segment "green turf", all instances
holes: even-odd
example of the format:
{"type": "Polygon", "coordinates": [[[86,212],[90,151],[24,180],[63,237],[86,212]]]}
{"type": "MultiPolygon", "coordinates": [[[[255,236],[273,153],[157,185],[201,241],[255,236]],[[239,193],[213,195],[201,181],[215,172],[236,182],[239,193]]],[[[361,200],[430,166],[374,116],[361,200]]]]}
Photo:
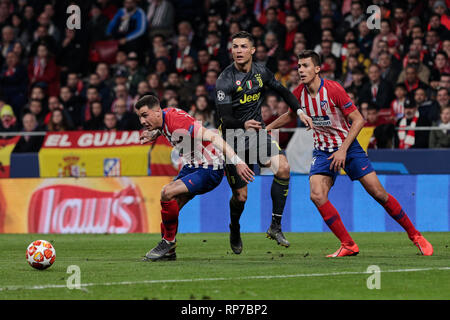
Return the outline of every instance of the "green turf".
{"type": "Polygon", "coordinates": [[[0,257],[0,299],[450,299],[450,270],[436,270],[437,268],[450,267],[450,233],[428,233],[424,234],[435,247],[435,255],[431,257],[420,256],[417,249],[408,239],[404,233],[352,233],[362,252],[356,257],[331,259],[324,256],[335,251],[339,245],[332,233],[285,233],[292,246],[288,249],[277,246],[275,242],[265,238],[263,234],[243,234],[244,250],[241,255],[234,255],[229,248],[228,233],[211,234],[182,234],[178,236],[177,261],[159,262],[140,262],[141,257],[158,242],[158,234],[98,235],[0,235],[0,242],[6,250],[0,257]],[[42,271],[33,269],[26,263],[25,252],[29,243],[38,239],[50,240],[56,248],[56,263],[49,269],[42,271]],[[25,288],[12,290],[11,286],[64,285],[70,275],[66,273],[68,265],[78,265],[81,270],[81,284],[96,283],[81,290],[62,288],[31,289],[25,288]],[[339,273],[344,272],[364,272],[369,265],[378,265],[381,269],[381,290],[369,290],[366,285],[368,274],[347,274],[316,276],[302,276],[285,277],[286,275],[339,273]],[[135,282],[169,279],[205,279],[197,281],[99,285],[104,283],[135,282]],[[388,270],[417,269],[431,268],[427,271],[382,273],[388,270]],[[281,276],[277,278],[245,278],[256,276],[281,276]]]}

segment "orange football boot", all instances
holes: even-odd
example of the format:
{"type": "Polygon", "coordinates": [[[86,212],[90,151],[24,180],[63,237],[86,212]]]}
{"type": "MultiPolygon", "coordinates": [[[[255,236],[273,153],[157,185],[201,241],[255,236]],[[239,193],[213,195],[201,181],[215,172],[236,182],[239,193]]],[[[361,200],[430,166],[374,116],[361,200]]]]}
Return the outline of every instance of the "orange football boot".
{"type": "Polygon", "coordinates": [[[326,256],[329,257],[336,257],[353,256],[357,256],[355,255],[359,254],[359,249],[356,243],[350,246],[348,245],[341,244],[341,247],[334,253],[326,256]]]}
{"type": "Polygon", "coordinates": [[[420,234],[419,234],[412,238],[413,243],[417,246],[420,251],[422,255],[429,256],[433,255],[433,247],[430,242],[429,242],[420,234]]]}

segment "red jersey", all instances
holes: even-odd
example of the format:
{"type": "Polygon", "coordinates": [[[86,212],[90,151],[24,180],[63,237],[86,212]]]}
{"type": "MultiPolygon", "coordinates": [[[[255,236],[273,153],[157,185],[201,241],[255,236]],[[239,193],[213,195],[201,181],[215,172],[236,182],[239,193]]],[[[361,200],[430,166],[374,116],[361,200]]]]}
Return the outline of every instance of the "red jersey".
{"type": "Polygon", "coordinates": [[[346,116],[357,109],[342,86],[335,81],[325,79],[321,79],[321,83],[317,95],[312,98],[305,85],[301,84],[295,89],[293,93],[297,98],[304,112],[311,117],[315,128],[313,135],[315,149],[330,152],[334,152],[340,147],[347,136],[350,129],[350,125],[346,116]]]}
{"type": "Polygon", "coordinates": [[[197,167],[204,167],[213,166],[215,169],[223,167],[223,154],[214,148],[213,144],[209,141],[202,141],[201,137],[197,137],[198,129],[202,127],[201,123],[197,121],[191,116],[183,110],[176,108],[166,108],[162,110],[163,114],[163,122],[161,131],[163,136],[179,151],[184,165],[187,165],[197,167]]]}

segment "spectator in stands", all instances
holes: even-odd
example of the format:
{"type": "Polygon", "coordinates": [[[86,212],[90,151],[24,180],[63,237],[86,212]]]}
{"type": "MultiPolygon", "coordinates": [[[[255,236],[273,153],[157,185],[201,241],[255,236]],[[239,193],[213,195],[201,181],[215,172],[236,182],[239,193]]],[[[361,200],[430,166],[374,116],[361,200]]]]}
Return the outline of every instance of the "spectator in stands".
{"type": "Polygon", "coordinates": [[[440,110],[442,111],[442,109],[447,107],[450,106],[450,98],[449,89],[445,88],[440,88],[437,92],[436,100],[439,105],[440,110]]]}
{"type": "Polygon", "coordinates": [[[205,87],[208,93],[209,98],[212,100],[215,98],[215,89],[216,83],[218,76],[218,72],[214,70],[208,70],[206,74],[205,81],[205,87]]]}
{"type": "Polygon", "coordinates": [[[268,51],[267,52],[267,56],[269,57],[273,57],[273,58],[276,62],[278,58],[282,55],[283,51],[283,47],[279,45],[277,37],[275,33],[271,32],[267,32],[265,35],[264,41],[264,45],[265,45],[268,51]]]}
{"type": "Polygon", "coordinates": [[[4,104],[6,105],[3,105],[0,111],[0,132],[14,132],[19,130],[19,128],[16,117],[14,113],[13,109],[10,105],[4,104]]]}
{"type": "MultiPolygon", "coordinates": [[[[42,144],[44,139],[44,135],[40,136],[22,135],[13,150],[13,153],[34,153],[38,152],[42,144]]],[[[22,124],[23,128],[22,131],[27,133],[31,132],[44,131],[44,129],[38,125],[35,115],[31,113],[25,113],[22,119],[22,124]]]]}
{"type": "Polygon", "coordinates": [[[214,128],[215,128],[217,122],[215,113],[212,107],[211,106],[211,102],[207,95],[201,95],[197,97],[196,98],[196,99],[193,107],[190,112],[190,114],[194,116],[197,114],[201,114],[205,127],[214,128]]]}
{"type": "Polygon", "coordinates": [[[361,2],[357,1],[353,1],[351,5],[351,7],[350,14],[345,17],[343,22],[345,25],[344,29],[348,29],[349,28],[353,29],[357,27],[361,22],[365,22],[365,16],[361,2]]]}
{"type": "Polygon", "coordinates": [[[101,63],[98,63],[95,70],[98,75],[100,79],[100,85],[103,86],[107,87],[110,92],[113,82],[110,76],[110,70],[109,65],[103,62],[99,62],[101,63]]]}
{"type": "MultiPolygon", "coordinates": [[[[349,41],[347,44],[347,48],[348,56],[353,56],[357,58],[358,64],[362,65],[364,68],[365,72],[367,72],[369,67],[371,63],[369,59],[365,58],[364,54],[360,52],[359,46],[358,45],[356,41],[349,41]]],[[[347,72],[348,59],[347,59],[343,61],[342,65],[342,69],[343,73],[347,72]]]]}
{"type": "Polygon", "coordinates": [[[202,76],[200,72],[198,71],[194,58],[190,56],[188,56],[184,59],[181,73],[180,73],[182,85],[186,87],[192,92],[195,88],[196,86],[202,82],[202,76]]]}
{"type": "Polygon", "coordinates": [[[1,30],[2,36],[0,44],[0,48],[1,56],[4,58],[0,60],[6,59],[8,53],[12,51],[15,43],[15,39],[14,30],[10,25],[5,25],[1,30]]]}
{"type": "Polygon", "coordinates": [[[81,80],[76,72],[72,72],[67,75],[66,84],[67,88],[68,87],[74,97],[81,97],[84,88],[83,81],[81,80]]]}
{"type": "Polygon", "coordinates": [[[58,68],[46,45],[42,44],[37,47],[37,52],[35,56],[30,60],[28,67],[28,75],[31,87],[36,84],[41,84],[45,85],[47,93],[50,95],[58,95],[59,91],[59,75],[58,68]]]}
{"type": "Polygon", "coordinates": [[[298,19],[296,15],[294,14],[288,14],[285,21],[286,27],[286,35],[284,40],[285,46],[284,44],[284,49],[285,51],[289,51],[293,49],[293,42],[295,34],[298,30],[298,19]]]}
{"type": "Polygon", "coordinates": [[[92,43],[106,39],[106,30],[109,23],[109,20],[107,16],[103,14],[100,5],[97,3],[93,3],[90,10],[87,24],[87,28],[90,42],[92,43]]]}
{"type": "Polygon", "coordinates": [[[131,51],[142,52],[145,33],[147,29],[147,18],[144,11],[137,6],[136,0],[123,0],[124,7],[118,10],[118,11],[108,25],[106,33],[108,35],[119,41],[120,47],[127,52],[131,51]]]}
{"type": "Polygon", "coordinates": [[[442,88],[450,89],[450,73],[442,73],[440,77],[440,81],[439,86],[442,88]]]}
{"type": "Polygon", "coordinates": [[[86,69],[87,65],[87,53],[88,51],[83,40],[80,36],[75,29],[65,29],[65,33],[64,37],[62,41],[61,48],[57,55],[57,62],[60,68],[61,73],[63,78],[70,72],[80,72],[84,73],[86,69]]]}
{"type": "Polygon", "coordinates": [[[428,87],[425,83],[420,80],[417,74],[417,70],[415,66],[409,65],[404,69],[404,74],[405,74],[403,82],[400,78],[401,74],[399,77],[398,83],[404,83],[405,86],[409,94],[410,94],[415,90],[420,87],[421,88],[427,89],[428,87]]]}
{"type": "Polygon", "coordinates": [[[57,108],[50,112],[52,113],[51,114],[50,119],[48,124],[47,125],[47,131],[51,132],[72,130],[73,129],[69,124],[67,118],[66,118],[64,113],[61,109],[57,108]]]}
{"type": "Polygon", "coordinates": [[[127,87],[123,84],[119,84],[118,86],[117,84],[114,90],[115,94],[115,98],[116,97],[111,106],[111,112],[116,112],[116,104],[119,99],[126,100],[127,110],[131,112],[134,111],[133,100],[133,99],[129,94],[127,87]]]}
{"type": "Polygon", "coordinates": [[[431,72],[436,77],[440,76],[442,74],[446,73],[450,73],[450,62],[446,52],[444,51],[438,51],[435,57],[433,68],[431,72]]]}
{"type": "MultiPolygon", "coordinates": [[[[69,113],[65,110],[63,105],[56,96],[50,96],[48,99],[48,107],[49,111],[45,117],[44,120],[44,124],[48,126],[48,125],[51,121],[53,116],[53,111],[58,110],[60,110],[63,114],[62,116],[65,122],[65,128],[69,130],[74,128],[74,124],[72,119],[71,118],[69,113]]],[[[54,122],[55,125],[59,122],[54,122]]],[[[58,130],[53,130],[56,131],[58,130]]]]}
{"type": "Polygon", "coordinates": [[[391,111],[391,113],[396,121],[404,117],[404,105],[407,98],[408,93],[404,84],[402,83],[396,83],[394,92],[395,98],[391,103],[390,107],[391,111]]]}
{"type": "Polygon", "coordinates": [[[139,130],[141,126],[140,125],[139,120],[137,117],[136,113],[133,113],[127,110],[127,105],[126,101],[122,99],[118,99],[116,102],[115,108],[116,110],[115,114],[117,119],[117,130],[139,130]]]}
{"type": "Polygon", "coordinates": [[[450,148],[450,106],[446,106],[448,107],[443,108],[440,115],[440,120],[432,124],[441,128],[443,130],[434,130],[430,132],[430,136],[429,145],[430,148],[450,148]]]}
{"type": "MultiPolygon", "coordinates": [[[[338,42],[335,41],[332,30],[330,29],[323,29],[322,32],[321,39],[322,43],[326,41],[331,43],[331,54],[335,56],[336,57],[341,57],[342,44],[338,42]]],[[[317,53],[321,54],[323,49],[322,48],[322,44],[318,44],[314,49],[317,53]]],[[[327,53],[324,53],[325,56],[329,56],[330,54],[327,47],[326,52],[327,53]]],[[[356,54],[356,51],[355,53],[352,54],[356,54]]]]}
{"type": "Polygon", "coordinates": [[[28,112],[32,113],[35,116],[39,126],[44,127],[44,123],[45,113],[43,109],[42,102],[41,100],[36,99],[32,99],[29,103],[29,107],[24,110],[24,114],[28,112]]]}
{"type": "Polygon", "coordinates": [[[373,43],[373,35],[367,25],[367,21],[362,21],[358,24],[358,28],[359,34],[357,40],[361,53],[363,53],[365,57],[369,57],[373,43]]]}
{"type": "Polygon", "coordinates": [[[160,99],[162,98],[163,92],[164,91],[163,86],[157,74],[156,73],[152,73],[147,76],[147,82],[149,86],[149,90],[156,96],[160,99]]]}
{"type": "Polygon", "coordinates": [[[277,67],[277,71],[274,76],[275,76],[275,79],[279,81],[284,87],[287,87],[287,83],[289,79],[290,63],[289,58],[288,60],[287,56],[282,56],[278,61],[277,67]]]}
{"type": "Polygon", "coordinates": [[[116,131],[118,130],[117,125],[117,119],[115,113],[111,112],[106,112],[104,116],[103,124],[103,128],[101,129],[108,131],[116,131]]]}
{"type": "MultiPolygon", "coordinates": [[[[177,43],[173,51],[171,60],[175,62],[175,65],[177,72],[181,72],[182,70],[183,61],[186,56],[190,56],[196,58],[197,56],[197,52],[190,44],[188,36],[184,35],[179,35],[177,38],[177,43]]],[[[219,50],[220,44],[218,41],[217,46],[217,50],[219,50]]],[[[219,42],[220,41],[220,37],[218,37],[219,42]]]]}
{"type": "Polygon", "coordinates": [[[378,66],[380,67],[381,77],[383,79],[388,82],[391,86],[398,82],[397,81],[397,80],[400,69],[398,66],[392,64],[392,58],[390,54],[385,52],[381,52],[379,56],[378,61],[378,66]]]}
{"type": "MultiPolygon", "coordinates": [[[[286,26],[285,26],[279,22],[278,17],[278,13],[277,8],[273,7],[270,7],[266,9],[266,22],[264,25],[266,30],[275,34],[281,47],[284,47],[284,42],[286,39],[286,32],[287,34],[286,26]]],[[[295,24],[294,27],[295,29],[295,24]]]]}
{"type": "Polygon", "coordinates": [[[66,110],[73,122],[74,127],[77,128],[82,127],[82,119],[81,121],[82,110],[81,99],[73,95],[72,91],[66,86],[61,87],[59,97],[63,109],[66,110]]]}
{"type": "Polygon", "coordinates": [[[405,103],[405,113],[404,117],[397,121],[397,126],[399,129],[395,138],[395,144],[396,148],[402,149],[419,148],[428,148],[429,140],[429,131],[415,130],[402,130],[402,128],[409,127],[413,128],[420,127],[427,127],[431,125],[431,122],[426,118],[421,115],[416,104],[415,104],[414,100],[408,99],[405,103]]]}
{"type": "Polygon", "coordinates": [[[432,100],[428,100],[426,90],[422,88],[417,88],[414,92],[414,99],[415,103],[418,107],[419,112],[423,117],[427,118],[430,122],[434,122],[438,120],[439,119],[440,109],[438,103],[432,100]]]}
{"type": "Polygon", "coordinates": [[[101,97],[99,93],[98,88],[94,86],[89,86],[87,90],[86,99],[81,111],[81,119],[82,123],[89,120],[91,115],[90,111],[91,107],[91,104],[96,101],[101,101],[101,97]]]}
{"type": "MultiPolygon", "coordinates": [[[[213,31],[208,33],[205,43],[206,46],[211,58],[219,61],[220,65],[222,69],[229,65],[230,60],[228,52],[225,46],[221,42],[221,35],[217,32],[213,31]]],[[[194,58],[197,56],[191,54],[194,58]]]]}
{"type": "Polygon", "coordinates": [[[95,101],[91,103],[90,108],[91,117],[88,121],[84,122],[83,127],[84,130],[102,130],[104,126],[103,119],[104,121],[104,115],[102,105],[100,101],[95,101]]]}
{"type": "Polygon", "coordinates": [[[388,108],[390,107],[390,103],[393,99],[393,94],[391,85],[387,82],[381,78],[381,74],[379,65],[374,64],[369,67],[369,80],[363,87],[361,91],[361,100],[375,103],[379,109],[388,108]]]}
{"type": "Polygon", "coordinates": [[[380,24],[381,30],[380,28],[380,33],[375,37],[373,42],[372,49],[370,56],[371,59],[377,59],[379,52],[380,54],[380,48],[379,50],[378,44],[381,40],[387,43],[390,41],[398,41],[398,40],[397,36],[393,33],[392,33],[390,24],[389,20],[385,19],[383,19],[380,24]]]}
{"type": "Polygon", "coordinates": [[[26,91],[27,93],[28,83],[27,70],[20,62],[17,55],[12,51],[7,54],[6,58],[6,62],[2,68],[0,74],[0,91],[3,97],[3,99],[13,107],[15,114],[20,114],[23,107],[27,101],[26,91]]]}
{"type": "MultiPolygon", "coordinates": [[[[415,68],[418,77],[423,83],[427,84],[429,83],[430,71],[420,60],[420,53],[417,51],[410,51],[407,56],[408,60],[407,59],[408,65],[406,66],[411,66],[415,68]]],[[[400,74],[398,78],[398,82],[404,82],[406,77],[406,69],[404,69],[400,74]]]]}
{"type": "Polygon", "coordinates": [[[133,100],[134,100],[134,104],[142,97],[147,94],[151,93],[150,87],[147,81],[144,80],[144,81],[139,82],[137,89],[137,92],[133,100]]]}
{"type": "Polygon", "coordinates": [[[146,72],[145,68],[143,66],[139,65],[139,59],[137,53],[132,51],[128,53],[127,62],[126,61],[128,76],[127,82],[129,86],[129,91],[132,96],[136,95],[138,83],[145,80],[146,72]]]}
{"type": "Polygon", "coordinates": [[[275,74],[277,67],[277,63],[275,58],[271,56],[268,56],[268,52],[266,47],[264,44],[260,44],[256,46],[255,55],[255,62],[259,63],[265,66],[271,71],[275,74]]]}
{"type": "Polygon", "coordinates": [[[156,34],[162,34],[169,38],[172,35],[173,31],[175,15],[175,11],[173,6],[171,2],[167,0],[148,0],[149,4],[147,11],[147,20],[149,32],[149,35],[152,36],[156,34]]]}

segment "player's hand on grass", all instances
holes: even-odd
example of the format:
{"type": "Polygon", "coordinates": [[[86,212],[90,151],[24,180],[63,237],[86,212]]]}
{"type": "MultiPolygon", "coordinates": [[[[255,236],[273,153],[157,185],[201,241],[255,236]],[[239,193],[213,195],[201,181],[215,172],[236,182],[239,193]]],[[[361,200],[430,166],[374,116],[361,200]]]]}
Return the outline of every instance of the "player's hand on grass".
{"type": "Polygon", "coordinates": [[[254,172],[243,162],[236,164],[236,169],[238,174],[247,184],[253,181],[254,181],[254,172]]]}
{"type": "Polygon", "coordinates": [[[328,156],[328,160],[332,160],[331,164],[330,165],[330,170],[334,170],[335,172],[345,167],[346,153],[346,151],[340,149],[336,151],[329,157],[328,156]]]}
{"type": "Polygon", "coordinates": [[[257,121],[252,119],[253,120],[249,120],[244,123],[244,126],[246,130],[251,129],[258,129],[256,130],[262,129],[261,122],[257,121]]]}
{"type": "Polygon", "coordinates": [[[154,141],[161,134],[160,130],[156,129],[157,130],[152,130],[150,131],[146,129],[147,130],[142,131],[142,132],[140,135],[140,143],[143,144],[149,143],[154,141]]]}
{"type": "Polygon", "coordinates": [[[299,117],[302,122],[307,128],[307,130],[310,130],[314,128],[314,126],[311,117],[303,113],[299,115],[299,117]]]}

